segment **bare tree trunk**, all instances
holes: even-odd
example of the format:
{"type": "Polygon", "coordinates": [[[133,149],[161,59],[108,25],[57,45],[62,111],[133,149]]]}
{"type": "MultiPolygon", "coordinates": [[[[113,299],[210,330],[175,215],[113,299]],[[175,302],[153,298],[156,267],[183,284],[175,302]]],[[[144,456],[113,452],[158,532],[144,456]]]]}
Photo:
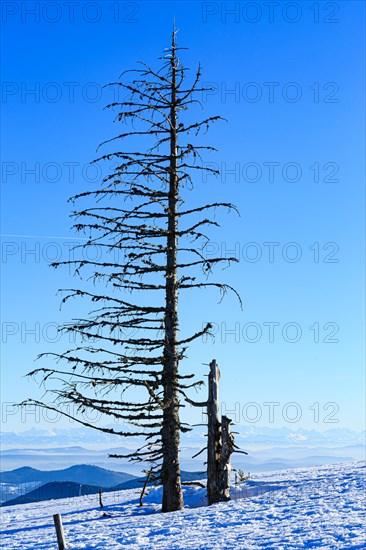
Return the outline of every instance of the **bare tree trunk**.
{"type": "Polygon", "coordinates": [[[230,426],[231,421],[227,416],[222,416],[221,427],[221,438],[222,444],[219,471],[218,487],[219,499],[221,501],[226,501],[230,500],[230,470],[231,472],[230,457],[234,450],[234,437],[231,433],[230,426]]]}
{"type": "Polygon", "coordinates": [[[221,454],[220,433],[218,394],[218,384],[220,373],[215,359],[210,364],[209,383],[208,390],[209,392],[207,405],[208,423],[208,438],[207,471],[207,484],[208,504],[210,505],[219,501],[219,488],[218,484],[220,459],[221,454]]]}
{"type": "Polygon", "coordinates": [[[173,32],[172,56],[171,60],[172,70],[171,107],[170,118],[171,129],[170,138],[169,216],[168,221],[167,252],[166,289],[165,335],[163,381],[165,407],[163,413],[162,444],[163,453],[162,474],[163,494],[162,511],[167,512],[182,509],[184,506],[180,474],[179,452],[180,436],[179,402],[178,389],[178,351],[177,347],[178,331],[178,297],[177,274],[177,249],[178,241],[177,237],[178,225],[177,209],[178,193],[177,148],[177,111],[176,88],[176,57],[175,38],[173,32]]]}

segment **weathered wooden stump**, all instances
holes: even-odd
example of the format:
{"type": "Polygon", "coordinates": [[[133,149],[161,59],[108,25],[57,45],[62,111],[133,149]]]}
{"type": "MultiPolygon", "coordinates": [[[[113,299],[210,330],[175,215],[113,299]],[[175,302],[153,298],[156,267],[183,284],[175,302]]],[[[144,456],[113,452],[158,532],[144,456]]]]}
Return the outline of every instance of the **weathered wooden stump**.
{"type": "Polygon", "coordinates": [[[54,514],[53,517],[56,532],[59,550],[65,550],[66,548],[66,544],[64,532],[63,528],[62,519],[60,514],[54,514]]]}

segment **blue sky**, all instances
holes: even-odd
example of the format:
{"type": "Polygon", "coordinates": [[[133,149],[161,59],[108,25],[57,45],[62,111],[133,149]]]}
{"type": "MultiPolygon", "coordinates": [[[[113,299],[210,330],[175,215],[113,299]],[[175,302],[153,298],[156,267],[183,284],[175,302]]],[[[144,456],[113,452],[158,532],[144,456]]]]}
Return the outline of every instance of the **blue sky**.
{"type": "MultiPolygon", "coordinates": [[[[193,72],[199,61],[203,67],[203,83],[212,83],[216,91],[203,97],[204,116],[219,114],[229,122],[217,124],[203,139],[219,150],[205,159],[223,170],[219,178],[198,179],[189,200],[193,203],[214,199],[235,202],[242,216],[221,214],[222,229],[211,231],[210,252],[234,250],[240,262],[217,276],[238,289],[244,302],[243,312],[230,295],[219,306],[214,293],[181,296],[181,330],[210,321],[215,322],[216,343],[200,341],[193,345],[183,369],[205,375],[208,361],[215,356],[222,368],[221,399],[227,410],[240,406],[242,423],[255,420],[260,424],[317,429],[340,427],[362,429],[364,413],[364,212],[364,2],[253,2],[114,2],[74,3],[73,10],[62,2],[37,2],[39,13],[29,13],[34,2],[3,3],[2,95],[3,129],[2,158],[2,368],[3,430],[28,428],[20,414],[7,415],[8,404],[39,394],[35,384],[24,379],[38,352],[67,349],[68,340],[55,338],[54,325],[70,318],[76,309],[59,311],[58,289],[76,284],[66,271],[52,271],[47,264],[55,258],[66,258],[71,241],[78,239],[70,230],[68,197],[95,180],[95,174],[88,166],[99,142],[115,134],[111,113],[102,109],[113,97],[115,90],[100,88],[103,84],[117,80],[121,72],[141,60],[156,66],[163,49],[169,44],[173,16],[179,29],[179,45],[190,48],[182,53],[182,59],[193,72]],[[277,404],[272,424],[266,403],[277,404]]],[[[196,421],[198,412],[188,410],[185,418],[196,421]]]]}

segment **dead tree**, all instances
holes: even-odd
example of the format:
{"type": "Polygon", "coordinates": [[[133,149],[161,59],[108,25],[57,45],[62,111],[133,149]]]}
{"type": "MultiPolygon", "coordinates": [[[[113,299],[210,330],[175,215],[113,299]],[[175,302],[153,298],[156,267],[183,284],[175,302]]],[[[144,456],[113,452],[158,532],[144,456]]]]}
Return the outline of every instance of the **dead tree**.
{"type": "Polygon", "coordinates": [[[208,438],[207,443],[207,482],[208,504],[219,501],[219,474],[221,450],[221,435],[219,417],[219,394],[218,396],[220,373],[216,362],[214,359],[210,364],[210,368],[208,388],[207,415],[208,438]]]}
{"type": "Polygon", "coordinates": [[[230,463],[232,452],[238,452],[246,455],[248,453],[240,450],[234,441],[234,436],[231,432],[230,425],[232,421],[227,417],[222,415],[220,423],[219,418],[219,386],[220,372],[216,360],[211,360],[210,367],[208,389],[208,399],[204,402],[196,402],[186,397],[187,402],[194,406],[205,407],[207,411],[207,446],[197,453],[193,458],[197,456],[202,452],[207,449],[207,499],[209,505],[219,502],[230,500],[230,473],[232,468],[230,463]]]}
{"type": "Polygon", "coordinates": [[[218,472],[218,497],[219,501],[226,501],[230,500],[230,473],[232,468],[230,463],[231,455],[234,451],[234,436],[231,432],[230,426],[231,420],[227,417],[223,415],[221,419],[221,449],[218,472]]]}
{"type": "Polygon", "coordinates": [[[105,153],[93,162],[112,161],[115,166],[96,189],[83,191],[69,200],[86,205],[73,212],[76,230],[86,237],[86,242],[75,247],[75,252],[83,252],[82,257],[51,264],[55,267],[72,265],[83,280],[83,288],[67,289],[61,303],[76,297],[97,305],[87,316],[64,325],[61,330],[81,339],[81,343],[63,353],[41,354],[54,357],[60,366],[35,369],[30,375],[38,375],[55,401],[31,400],[25,402],[59,412],[86,426],[123,437],[145,437],[145,443],[127,457],[132,460],[150,463],[153,479],[162,481],[163,489],[162,511],[180,510],[183,506],[179,456],[180,433],[190,428],[180,420],[181,396],[203,382],[193,380],[194,374],[182,374],[179,366],[190,342],[210,332],[210,322],[201,330],[185,335],[179,333],[178,296],[187,290],[191,293],[200,288],[218,288],[222,295],[233,288],[226,284],[206,281],[214,265],[237,260],[219,257],[207,259],[202,251],[209,239],[202,230],[208,227],[220,227],[214,216],[217,209],[237,210],[232,204],[216,202],[190,208],[184,206],[184,195],[192,188],[197,175],[204,171],[217,174],[216,170],[203,164],[201,154],[215,149],[209,146],[195,144],[195,136],[221,118],[215,115],[199,121],[184,113],[200,103],[198,98],[208,89],[200,85],[201,69],[187,85],[187,71],[179,59],[174,30],[171,45],[163,54],[160,68],[156,70],[143,63],[140,68],[122,73],[120,82],[114,83],[127,97],[106,106],[115,112],[117,123],[130,125],[129,129],[102,143],[105,153]],[[83,416],[84,411],[100,413],[104,419],[133,426],[113,428],[95,425],[83,416]],[[96,246],[106,254],[101,260],[89,260],[88,249],[96,246]],[[205,277],[198,278],[200,269],[205,277]]]}

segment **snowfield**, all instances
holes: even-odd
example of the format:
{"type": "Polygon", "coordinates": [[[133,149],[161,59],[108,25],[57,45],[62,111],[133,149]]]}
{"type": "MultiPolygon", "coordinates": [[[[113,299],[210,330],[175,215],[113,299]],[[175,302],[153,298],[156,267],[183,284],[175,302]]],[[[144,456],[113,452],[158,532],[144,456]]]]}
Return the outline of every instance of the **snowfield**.
{"type": "Polygon", "coordinates": [[[184,487],[186,509],[180,512],[160,514],[161,488],[154,488],[145,499],[145,506],[141,508],[138,504],[139,489],[128,490],[103,494],[104,510],[99,509],[97,495],[58,500],[1,508],[2,524],[2,548],[8,550],[57,549],[57,544],[52,515],[56,513],[62,514],[68,549],[102,549],[109,550],[125,548],[138,549],[278,549],[322,548],[331,549],[366,549],[365,527],[365,464],[358,462],[255,474],[251,480],[232,488],[233,501],[205,507],[205,490],[197,487],[184,487]]]}

